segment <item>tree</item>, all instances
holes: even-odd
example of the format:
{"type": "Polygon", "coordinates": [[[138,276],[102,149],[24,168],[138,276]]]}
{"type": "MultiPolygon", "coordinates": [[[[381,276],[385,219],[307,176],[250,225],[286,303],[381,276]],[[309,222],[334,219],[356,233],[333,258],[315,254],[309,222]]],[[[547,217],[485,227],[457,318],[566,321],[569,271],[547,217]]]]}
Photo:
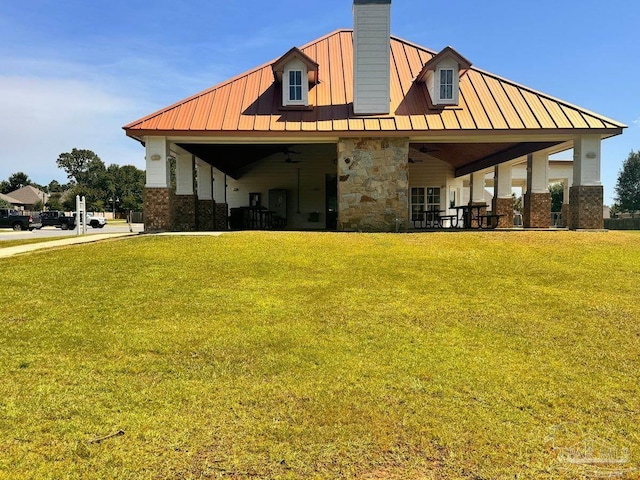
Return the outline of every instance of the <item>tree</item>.
{"type": "Polygon", "coordinates": [[[91,150],[73,148],[71,152],[61,153],[56,161],[57,165],[65,171],[70,182],[74,184],[87,185],[94,181],[106,170],[104,162],[91,150]]]}
{"type": "Polygon", "coordinates": [[[8,178],[9,188],[9,192],[17,190],[21,188],[32,184],[33,182],[29,179],[28,175],[23,172],[18,172],[13,174],[8,178]]]}
{"type": "Polygon", "coordinates": [[[631,151],[628,157],[623,163],[621,171],[619,173],[615,189],[617,195],[616,199],[616,203],[619,210],[634,213],[640,209],[640,151],[636,152],[631,151]]]}
{"type": "Polygon", "coordinates": [[[561,212],[562,208],[564,193],[564,183],[555,183],[549,186],[549,191],[551,195],[551,212],[561,212]]]}

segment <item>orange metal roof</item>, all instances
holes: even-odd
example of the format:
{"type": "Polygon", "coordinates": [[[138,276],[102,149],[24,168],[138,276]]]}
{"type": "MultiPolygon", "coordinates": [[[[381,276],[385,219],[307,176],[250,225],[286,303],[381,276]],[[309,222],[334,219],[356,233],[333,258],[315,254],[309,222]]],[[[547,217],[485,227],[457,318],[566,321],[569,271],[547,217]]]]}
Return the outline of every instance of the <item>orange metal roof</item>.
{"type": "Polygon", "coordinates": [[[391,37],[391,114],[382,116],[354,116],[353,111],[353,30],[339,30],[299,48],[302,52],[318,65],[319,84],[309,88],[309,110],[287,110],[280,106],[279,84],[275,82],[270,62],[129,124],[124,127],[129,136],[140,138],[145,135],[222,136],[240,132],[249,136],[275,132],[294,135],[334,135],[349,132],[408,134],[436,132],[510,131],[591,130],[613,135],[619,133],[625,125],[473,67],[460,79],[460,100],[458,106],[430,110],[426,85],[414,81],[425,65],[436,53],[396,37],[391,37]]]}

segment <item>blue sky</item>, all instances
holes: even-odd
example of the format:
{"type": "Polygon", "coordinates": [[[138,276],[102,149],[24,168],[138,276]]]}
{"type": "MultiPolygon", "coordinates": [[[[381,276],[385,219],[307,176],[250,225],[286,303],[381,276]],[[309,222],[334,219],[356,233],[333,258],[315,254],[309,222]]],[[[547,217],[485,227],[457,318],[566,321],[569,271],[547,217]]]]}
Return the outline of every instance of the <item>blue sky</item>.
{"type": "MultiPolygon", "coordinates": [[[[285,0],[277,2],[200,0],[172,1],[109,0],[26,0],[0,3],[0,180],[22,170],[38,183],[67,179],[55,162],[59,154],[75,147],[94,150],[105,163],[132,164],[144,169],[144,149],[126,136],[120,127],[136,119],[258,65],[277,58],[293,46],[299,46],[338,28],[352,28],[351,0],[325,0],[316,4],[285,0]]],[[[602,142],[602,174],[606,203],[612,203],[617,175],[630,150],[640,150],[640,41],[637,31],[640,3],[634,0],[545,0],[515,2],[511,0],[451,0],[447,2],[428,0],[392,0],[392,34],[437,51],[450,44],[475,66],[629,125],[622,135],[602,142]]]]}

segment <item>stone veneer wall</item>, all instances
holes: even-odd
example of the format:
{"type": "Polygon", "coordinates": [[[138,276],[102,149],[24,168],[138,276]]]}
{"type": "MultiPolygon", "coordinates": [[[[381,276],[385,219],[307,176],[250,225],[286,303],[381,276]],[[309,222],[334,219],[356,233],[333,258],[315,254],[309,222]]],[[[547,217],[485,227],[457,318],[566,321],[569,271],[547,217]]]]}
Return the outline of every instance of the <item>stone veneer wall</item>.
{"type": "Polygon", "coordinates": [[[493,202],[493,214],[501,215],[498,220],[498,228],[513,228],[514,197],[502,198],[494,197],[493,202]]]}
{"type": "Polygon", "coordinates": [[[551,225],[551,197],[550,193],[525,193],[524,197],[523,220],[523,224],[524,228],[549,228],[551,225]]]}
{"type": "Polygon", "coordinates": [[[214,230],[222,231],[229,230],[228,219],[228,203],[215,203],[215,213],[214,230]]]}
{"type": "Polygon", "coordinates": [[[172,219],[172,230],[177,231],[196,231],[196,197],[193,195],[175,195],[173,200],[172,219]]]}
{"type": "Polygon", "coordinates": [[[354,139],[341,139],[338,144],[338,230],[349,231],[363,231],[372,232],[404,230],[408,225],[409,196],[408,191],[408,139],[374,138],[356,138],[354,139]]]}
{"type": "Polygon", "coordinates": [[[144,230],[149,232],[160,231],[166,231],[171,229],[171,214],[172,200],[174,196],[173,191],[168,188],[150,188],[146,187],[144,191],[143,206],[144,204],[144,230]]]}
{"type": "Polygon", "coordinates": [[[602,229],[604,225],[603,214],[603,186],[572,186],[569,190],[569,220],[568,225],[570,229],[602,229]]]}
{"type": "Polygon", "coordinates": [[[198,203],[197,218],[198,222],[197,229],[200,231],[209,231],[214,230],[215,218],[214,220],[215,210],[215,204],[213,200],[200,200],[199,198],[198,203]]]}

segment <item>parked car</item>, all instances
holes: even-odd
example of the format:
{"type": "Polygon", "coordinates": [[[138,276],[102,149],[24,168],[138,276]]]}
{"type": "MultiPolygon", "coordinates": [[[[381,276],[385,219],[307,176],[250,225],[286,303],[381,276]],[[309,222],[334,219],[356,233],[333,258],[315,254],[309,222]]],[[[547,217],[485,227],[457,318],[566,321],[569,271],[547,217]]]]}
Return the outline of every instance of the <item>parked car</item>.
{"type": "Polygon", "coordinates": [[[52,226],[66,230],[75,228],[75,216],[66,216],[64,212],[58,211],[45,211],[40,214],[41,218],[41,222],[43,227],[52,226]]]}
{"type": "Polygon", "coordinates": [[[0,208],[0,228],[11,228],[16,231],[25,230],[33,231],[33,230],[42,228],[42,224],[39,216],[27,215],[21,215],[19,211],[12,209],[0,208]]]}
{"type": "MultiPolygon", "coordinates": [[[[86,222],[87,225],[92,227],[93,228],[103,228],[106,224],[107,222],[105,218],[101,216],[97,216],[92,214],[93,213],[87,213],[87,217],[86,222]]],[[[75,220],[76,215],[77,215],[75,211],[72,214],[75,220]]],[[[82,218],[81,216],[81,220],[82,222],[82,218]]]]}

